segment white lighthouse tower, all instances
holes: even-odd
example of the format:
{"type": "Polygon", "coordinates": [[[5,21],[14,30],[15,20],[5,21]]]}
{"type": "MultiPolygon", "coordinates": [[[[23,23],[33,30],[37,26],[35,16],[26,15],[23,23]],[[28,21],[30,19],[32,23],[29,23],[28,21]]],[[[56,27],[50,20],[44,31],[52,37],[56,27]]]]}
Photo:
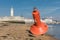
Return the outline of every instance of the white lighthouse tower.
{"type": "Polygon", "coordinates": [[[13,15],[14,17],[14,10],[12,6],[11,8],[11,13],[10,11],[12,17],[13,15]]]}

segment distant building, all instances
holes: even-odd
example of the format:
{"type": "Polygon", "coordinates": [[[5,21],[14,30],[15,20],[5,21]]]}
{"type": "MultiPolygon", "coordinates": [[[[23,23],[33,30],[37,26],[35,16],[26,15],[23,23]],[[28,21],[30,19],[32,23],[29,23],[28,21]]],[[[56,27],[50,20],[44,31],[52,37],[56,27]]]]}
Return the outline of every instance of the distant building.
{"type": "Polygon", "coordinates": [[[51,18],[46,18],[42,21],[48,24],[56,24],[56,20],[54,20],[51,18]]]}
{"type": "Polygon", "coordinates": [[[10,11],[12,17],[13,15],[14,17],[14,10],[12,6],[11,8],[11,13],[10,11]]]}
{"type": "Polygon", "coordinates": [[[25,23],[33,23],[35,21],[32,19],[24,19],[25,23]]]}

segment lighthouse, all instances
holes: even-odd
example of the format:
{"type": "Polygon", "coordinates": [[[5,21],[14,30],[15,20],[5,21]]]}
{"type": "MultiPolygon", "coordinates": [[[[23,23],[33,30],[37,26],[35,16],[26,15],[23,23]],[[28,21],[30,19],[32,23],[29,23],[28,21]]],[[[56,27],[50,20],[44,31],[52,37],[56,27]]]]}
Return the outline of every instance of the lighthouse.
{"type": "Polygon", "coordinates": [[[10,10],[11,16],[14,16],[14,10],[12,6],[11,8],[11,12],[10,10]]]}

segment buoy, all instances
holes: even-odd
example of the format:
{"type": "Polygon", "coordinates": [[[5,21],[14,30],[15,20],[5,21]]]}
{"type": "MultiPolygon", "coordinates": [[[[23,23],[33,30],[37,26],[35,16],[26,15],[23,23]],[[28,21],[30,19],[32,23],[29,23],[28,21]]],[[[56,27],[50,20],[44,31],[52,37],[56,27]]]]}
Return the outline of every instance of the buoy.
{"type": "Polygon", "coordinates": [[[43,22],[41,20],[39,12],[37,8],[34,8],[33,12],[32,13],[34,21],[34,24],[31,26],[30,31],[32,34],[37,36],[38,35],[45,34],[47,32],[48,28],[48,26],[43,22]]]}

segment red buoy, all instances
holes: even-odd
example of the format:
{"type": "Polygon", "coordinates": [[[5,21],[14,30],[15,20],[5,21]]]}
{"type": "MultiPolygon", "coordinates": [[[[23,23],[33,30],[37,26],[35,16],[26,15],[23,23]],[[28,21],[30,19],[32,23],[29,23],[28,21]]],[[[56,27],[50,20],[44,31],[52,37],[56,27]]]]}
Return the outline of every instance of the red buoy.
{"type": "Polygon", "coordinates": [[[47,32],[48,28],[48,26],[43,22],[41,22],[40,17],[39,11],[35,8],[34,9],[32,13],[34,21],[34,24],[31,26],[30,31],[32,34],[37,35],[45,34],[47,32]]]}

